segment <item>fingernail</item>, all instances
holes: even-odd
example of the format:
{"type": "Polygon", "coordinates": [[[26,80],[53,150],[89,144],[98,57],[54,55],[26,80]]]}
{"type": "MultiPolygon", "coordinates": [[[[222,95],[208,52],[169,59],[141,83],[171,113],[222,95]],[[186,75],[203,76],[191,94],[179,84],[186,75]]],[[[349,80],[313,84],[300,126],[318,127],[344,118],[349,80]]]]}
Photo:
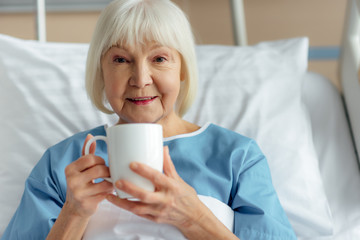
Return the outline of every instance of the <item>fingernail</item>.
{"type": "Polygon", "coordinates": [[[114,195],[110,194],[109,193],[106,197],[107,200],[110,201],[113,199],[114,199],[114,195]]]}
{"type": "Polygon", "coordinates": [[[116,184],[116,186],[118,189],[123,187],[123,185],[121,181],[117,181],[116,184]]]}
{"type": "Polygon", "coordinates": [[[130,168],[134,169],[134,170],[138,168],[138,164],[136,162],[132,162],[131,164],[130,162],[130,168]]]}

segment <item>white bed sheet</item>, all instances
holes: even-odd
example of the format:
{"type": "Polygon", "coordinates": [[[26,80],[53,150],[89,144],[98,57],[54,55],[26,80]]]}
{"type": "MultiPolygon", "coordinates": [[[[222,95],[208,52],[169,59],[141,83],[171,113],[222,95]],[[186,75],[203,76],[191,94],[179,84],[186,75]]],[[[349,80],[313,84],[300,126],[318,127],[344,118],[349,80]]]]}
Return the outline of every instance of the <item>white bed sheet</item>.
{"type": "Polygon", "coordinates": [[[346,240],[360,239],[360,174],[359,167],[350,132],[341,96],[338,91],[330,82],[330,81],[321,75],[309,72],[304,81],[302,91],[303,100],[309,112],[311,120],[314,144],[319,160],[319,166],[329,204],[332,212],[334,228],[334,236],[325,238],[315,238],[319,239],[346,240]]]}

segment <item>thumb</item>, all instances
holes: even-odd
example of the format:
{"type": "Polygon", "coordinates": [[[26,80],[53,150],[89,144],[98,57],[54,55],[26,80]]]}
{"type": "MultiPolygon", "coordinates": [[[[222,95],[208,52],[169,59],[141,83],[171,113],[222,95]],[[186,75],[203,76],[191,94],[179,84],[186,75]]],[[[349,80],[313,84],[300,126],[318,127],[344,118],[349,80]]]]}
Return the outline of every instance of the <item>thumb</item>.
{"type": "MultiPolygon", "coordinates": [[[[85,155],[85,147],[88,141],[92,138],[93,138],[93,135],[89,134],[86,137],[86,138],[83,145],[82,151],[82,155],[85,155]]],[[[96,142],[93,142],[90,147],[89,152],[89,154],[94,154],[96,149],[96,142]]]]}
{"type": "Polygon", "coordinates": [[[163,168],[164,174],[170,177],[174,177],[174,178],[178,177],[178,175],[174,165],[172,161],[169,153],[169,149],[168,146],[166,146],[163,148],[164,156],[163,154],[164,159],[163,164],[163,168]]]}

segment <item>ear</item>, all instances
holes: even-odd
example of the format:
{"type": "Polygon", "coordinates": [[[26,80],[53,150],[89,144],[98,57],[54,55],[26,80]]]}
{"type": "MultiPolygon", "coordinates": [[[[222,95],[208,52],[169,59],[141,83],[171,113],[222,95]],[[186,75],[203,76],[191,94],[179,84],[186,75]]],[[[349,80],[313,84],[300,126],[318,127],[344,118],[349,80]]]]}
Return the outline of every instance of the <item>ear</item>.
{"type": "Polygon", "coordinates": [[[183,70],[183,66],[180,71],[180,81],[183,82],[185,81],[185,71],[183,70]]]}

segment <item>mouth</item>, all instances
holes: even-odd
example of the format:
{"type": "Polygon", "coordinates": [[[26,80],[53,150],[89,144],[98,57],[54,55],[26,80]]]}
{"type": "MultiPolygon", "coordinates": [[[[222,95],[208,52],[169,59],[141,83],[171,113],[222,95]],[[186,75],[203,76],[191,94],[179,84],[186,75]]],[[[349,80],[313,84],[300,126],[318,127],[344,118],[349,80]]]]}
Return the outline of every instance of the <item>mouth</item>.
{"type": "Polygon", "coordinates": [[[127,98],[125,99],[132,103],[138,105],[146,105],[151,103],[157,98],[159,97],[156,96],[152,96],[154,97],[141,97],[131,98],[127,98]]]}

